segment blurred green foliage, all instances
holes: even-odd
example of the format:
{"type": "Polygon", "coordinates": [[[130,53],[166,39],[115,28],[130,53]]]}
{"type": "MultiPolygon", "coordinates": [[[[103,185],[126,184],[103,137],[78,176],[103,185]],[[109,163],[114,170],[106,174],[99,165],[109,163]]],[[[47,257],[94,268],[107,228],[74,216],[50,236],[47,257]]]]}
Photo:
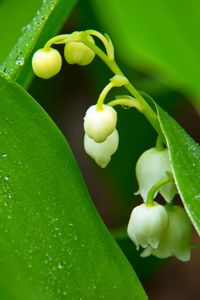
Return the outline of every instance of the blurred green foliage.
{"type": "Polygon", "coordinates": [[[200,2],[197,0],[193,0],[189,2],[185,0],[170,1],[163,1],[155,0],[151,1],[113,0],[108,1],[104,0],[91,1],[90,3],[104,31],[108,31],[112,38],[116,47],[117,51],[124,62],[133,67],[148,73],[153,70],[154,74],[160,75],[173,87],[189,95],[192,95],[194,99],[200,101],[200,87],[199,83],[200,73],[199,61],[200,43],[199,39],[200,25],[199,13],[200,9],[200,2]]]}

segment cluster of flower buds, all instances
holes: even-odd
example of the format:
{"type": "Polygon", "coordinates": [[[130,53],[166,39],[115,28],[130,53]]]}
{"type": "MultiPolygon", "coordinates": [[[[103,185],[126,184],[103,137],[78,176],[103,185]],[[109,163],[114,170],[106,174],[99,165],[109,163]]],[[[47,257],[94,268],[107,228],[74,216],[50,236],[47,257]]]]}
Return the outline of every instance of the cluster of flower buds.
{"type": "MultiPolygon", "coordinates": [[[[118,133],[116,129],[117,117],[116,111],[111,106],[103,104],[104,103],[104,99],[109,91],[113,87],[118,87],[127,84],[128,80],[122,75],[115,75],[110,81],[110,82],[102,92],[96,105],[92,105],[87,111],[84,120],[84,128],[85,132],[84,141],[84,147],[87,154],[94,159],[97,164],[103,168],[107,166],[110,161],[111,157],[117,150],[119,141],[118,133]]],[[[94,30],[90,30],[91,35],[84,32],[74,32],[68,35],[63,35],[54,37],[47,42],[43,48],[35,52],[32,59],[32,67],[35,74],[39,77],[44,79],[48,79],[56,75],[60,71],[62,64],[62,59],[59,52],[51,47],[52,44],[64,44],[64,59],[70,64],[76,64],[83,66],[90,64],[93,60],[95,56],[95,52],[91,49],[96,45],[92,35],[93,35],[99,38],[103,43],[106,49],[108,58],[113,59],[114,55],[111,41],[108,36],[104,36],[94,30]],[[87,46],[88,42],[91,47],[87,46]]]]}
{"type": "MultiPolygon", "coordinates": [[[[53,48],[48,45],[36,51],[33,56],[32,61],[32,67],[35,74],[39,77],[43,79],[48,79],[56,75],[60,71],[62,64],[62,59],[59,51],[53,48]]],[[[95,52],[83,43],[77,40],[79,36],[80,32],[75,32],[71,34],[72,38],[75,37],[74,40],[70,41],[66,40],[64,51],[64,56],[66,61],[70,64],[77,64],[83,66],[90,64],[93,60],[95,56],[95,52]]],[[[87,36],[88,41],[93,44],[95,44],[94,40],[91,36],[87,36]]]]}
{"type": "Polygon", "coordinates": [[[128,235],[135,244],[138,250],[140,246],[145,249],[142,253],[141,256],[145,257],[151,255],[153,255],[159,258],[166,258],[174,255],[180,260],[185,262],[190,260],[191,252],[191,248],[190,244],[192,225],[184,209],[178,206],[174,206],[171,202],[174,196],[177,192],[174,181],[170,182],[163,180],[171,169],[170,159],[167,149],[159,150],[152,148],[143,153],[140,157],[136,165],[136,175],[139,185],[139,189],[138,193],[143,197],[144,203],[134,208],[131,214],[128,226],[128,235]],[[163,206],[148,198],[153,188],[157,186],[157,190],[153,193],[152,198],[159,192],[167,202],[167,206],[163,206]]]}

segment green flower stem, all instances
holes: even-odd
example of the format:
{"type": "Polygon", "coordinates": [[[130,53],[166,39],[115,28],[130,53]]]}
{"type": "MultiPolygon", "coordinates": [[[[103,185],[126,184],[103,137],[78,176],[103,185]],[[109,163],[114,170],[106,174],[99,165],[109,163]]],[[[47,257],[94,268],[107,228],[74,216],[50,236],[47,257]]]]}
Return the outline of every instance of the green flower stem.
{"type": "Polygon", "coordinates": [[[84,35],[91,35],[97,37],[103,44],[106,50],[107,54],[110,59],[114,59],[114,48],[111,42],[109,42],[107,38],[102,34],[99,32],[95,30],[86,30],[85,32],[84,30],[84,35]]]}
{"type": "Polygon", "coordinates": [[[152,187],[149,191],[148,194],[146,204],[148,206],[152,206],[154,201],[154,196],[157,190],[162,186],[166,184],[174,181],[174,180],[172,176],[167,176],[165,177],[160,180],[154,185],[152,187]]]}
{"type": "Polygon", "coordinates": [[[52,44],[56,44],[60,42],[61,41],[62,41],[66,39],[71,35],[69,34],[64,34],[62,35],[58,35],[54,37],[47,41],[45,45],[44,44],[44,49],[48,49],[50,48],[52,44]]]}
{"type": "Polygon", "coordinates": [[[158,151],[162,151],[164,148],[164,146],[162,138],[158,135],[156,142],[156,150],[158,151]]]}
{"type": "Polygon", "coordinates": [[[103,105],[105,98],[110,90],[111,90],[114,85],[111,81],[109,84],[105,86],[105,87],[102,91],[98,99],[97,104],[97,109],[98,111],[103,110],[103,105]]]}
{"type": "MultiPolygon", "coordinates": [[[[138,100],[139,104],[137,108],[140,112],[144,114],[147,119],[156,131],[161,137],[165,142],[165,139],[161,130],[157,115],[147,102],[146,102],[142,96],[134,87],[129,81],[128,83],[124,85],[127,90],[138,100]]],[[[97,54],[101,59],[109,68],[114,74],[119,75],[125,76],[117,64],[114,59],[112,59],[109,57],[97,46],[88,41],[87,36],[87,35],[84,31],[81,36],[81,41],[97,54]]]]}
{"type": "Polygon", "coordinates": [[[129,107],[133,107],[137,109],[139,109],[139,103],[136,99],[132,98],[134,100],[124,99],[120,99],[122,98],[114,100],[113,100],[106,104],[108,105],[114,107],[112,106],[120,105],[129,107]]]}

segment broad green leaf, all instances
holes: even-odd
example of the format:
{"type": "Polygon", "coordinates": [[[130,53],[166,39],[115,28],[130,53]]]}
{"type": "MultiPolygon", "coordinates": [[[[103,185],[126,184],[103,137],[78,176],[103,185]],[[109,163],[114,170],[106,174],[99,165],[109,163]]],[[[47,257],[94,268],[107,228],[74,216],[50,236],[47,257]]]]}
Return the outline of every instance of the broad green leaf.
{"type": "Polygon", "coordinates": [[[24,0],[19,0],[15,1],[11,0],[0,0],[0,28],[1,44],[0,59],[0,63],[3,63],[3,61],[11,50],[21,35],[23,31],[24,26],[29,22],[35,14],[37,10],[40,6],[42,2],[41,0],[28,1],[24,0]]]}
{"type": "Polygon", "coordinates": [[[173,171],[176,183],[182,200],[187,212],[191,219],[198,233],[200,234],[200,147],[185,131],[180,125],[163,110],[159,107],[157,107],[158,114],[161,127],[165,136],[171,159],[173,171]]]}
{"type": "Polygon", "coordinates": [[[17,84],[0,77],[0,209],[0,270],[0,292],[1,299],[23,300],[34,299],[42,300],[69,299],[127,299],[144,300],[146,296],[134,272],[112,237],[101,220],[92,203],[76,162],[63,136],[48,116],[33,99],[30,95],[17,84]]]}
{"type": "Polygon", "coordinates": [[[22,85],[26,87],[29,83],[33,75],[31,65],[31,61],[33,50],[42,47],[47,40],[58,32],[66,19],[77,0],[45,0],[42,5],[40,9],[38,10],[30,23],[23,27],[23,33],[14,47],[2,65],[1,70],[7,74],[11,79],[16,80],[22,85]]]}
{"type": "Polygon", "coordinates": [[[191,93],[200,99],[200,87],[199,83],[200,75],[200,62],[199,58],[200,46],[199,34],[200,26],[200,20],[199,16],[200,6],[200,2],[196,0],[189,1],[185,0],[170,0],[166,1],[154,0],[135,1],[127,0],[122,1],[118,0],[98,0],[94,1],[90,0],[90,3],[102,26],[102,30],[109,33],[116,47],[117,53],[124,61],[135,68],[137,66],[147,72],[152,69],[158,73],[162,74],[163,78],[168,80],[172,85],[187,93],[191,93]]]}

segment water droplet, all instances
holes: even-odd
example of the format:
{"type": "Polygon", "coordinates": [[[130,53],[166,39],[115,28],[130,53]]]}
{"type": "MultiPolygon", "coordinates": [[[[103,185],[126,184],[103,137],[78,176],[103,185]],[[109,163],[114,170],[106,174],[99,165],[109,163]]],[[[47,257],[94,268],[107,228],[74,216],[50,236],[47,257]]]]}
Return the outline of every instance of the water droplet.
{"type": "Polygon", "coordinates": [[[28,26],[23,26],[21,29],[21,31],[22,33],[26,31],[27,27],[28,26]]]}
{"type": "Polygon", "coordinates": [[[28,24],[27,27],[28,32],[31,28],[31,24],[28,24]]]}
{"type": "Polygon", "coordinates": [[[24,65],[24,58],[21,53],[17,58],[15,62],[16,65],[20,66],[24,65]]]}
{"type": "Polygon", "coordinates": [[[75,225],[73,223],[69,223],[70,228],[71,227],[75,225]]]}
{"type": "Polygon", "coordinates": [[[5,175],[4,178],[4,180],[8,181],[10,176],[9,175],[5,175]]]}
{"type": "Polygon", "coordinates": [[[7,157],[7,153],[6,152],[2,152],[1,155],[3,157],[7,157]]]}
{"type": "Polygon", "coordinates": [[[58,264],[58,269],[63,269],[64,266],[63,265],[60,261],[58,264]]]}
{"type": "Polygon", "coordinates": [[[32,268],[32,264],[30,262],[28,265],[28,268],[32,268]]]}

